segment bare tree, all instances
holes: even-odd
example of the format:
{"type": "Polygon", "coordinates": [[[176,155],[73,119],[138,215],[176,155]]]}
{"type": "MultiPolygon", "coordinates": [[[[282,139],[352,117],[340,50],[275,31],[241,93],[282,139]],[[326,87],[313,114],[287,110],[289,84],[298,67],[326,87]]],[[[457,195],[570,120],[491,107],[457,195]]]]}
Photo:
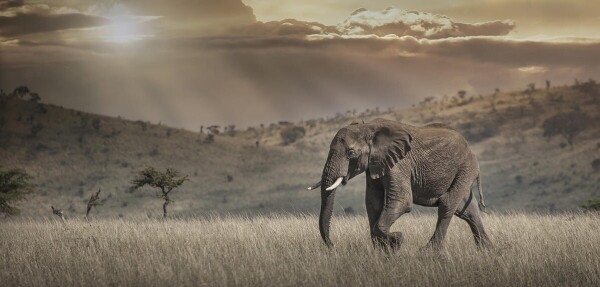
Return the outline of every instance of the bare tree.
{"type": "Polygon", "coordinates": [[[166,201],[163,204],[163,216],[166,220],[167,214],[167,207],[172,201],[169,197],[170,192],[174,189],[181,186],[185,181],[189,180],[187,175],[181,175],[181,173],[175,169],[167,168],[165,172],[161,172],[151,167],[149,167],[139,172],[132,182],[134,189],[138,189],[146,185],[159,189],[161,193],[156,196],[162,198],[166,201]]]}
{"type": "Polygon", "coordinates": [[[102,205],[102,203],[98,202],[99,198],[99,195],[101,191],[101,189],[98,189],[98,191],[92,194],[87,204],[86,219],[88,218],[89,214],[94,206],[102,205]]]}
{"type": "Polygon", "coordinates": [[[61,209],[57,209],[52,206],[51,206],[53,214],[54,214],[60,217],[64,225],[66,222],[66,221],[64,217],[64,215],[61,209]]]}

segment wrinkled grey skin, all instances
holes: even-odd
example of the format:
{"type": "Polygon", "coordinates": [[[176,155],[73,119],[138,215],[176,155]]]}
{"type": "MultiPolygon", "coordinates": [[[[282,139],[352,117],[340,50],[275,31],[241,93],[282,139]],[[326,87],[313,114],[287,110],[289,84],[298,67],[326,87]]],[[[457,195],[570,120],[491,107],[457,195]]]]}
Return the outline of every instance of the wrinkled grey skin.
{"type": "Polygon", "coordinates": [[[413,204],[431,207],[438,207],[438,218],[435,231],[428,244],[431,247],[441,247],[453,214],[468,222],[478,246],[491,245],[490,240],[483,226],[478,203],[471,190],[471,185],[477,179],[481,197],[481,188],[478,162],[463,136],[456,131],[442,124],[433,124],[422,127],[417,127],[393,121],[378,119],[371,123],[355,124],[340,129],[332,141],[328,157],[322,174],[321,191],[322,202],[319,223],[321,236],[328,246],[332,246],[329,234],[335,191],[327,191],[326,188],[332,185],[338,177],[343,177],[342,185],[362,172],[366,172],[366,204],[372,240],[376,246],[399,247],[402,241],[402,234],[398,232],[390,232],[390,227],[401,215],[410,212],[413,204]]]}

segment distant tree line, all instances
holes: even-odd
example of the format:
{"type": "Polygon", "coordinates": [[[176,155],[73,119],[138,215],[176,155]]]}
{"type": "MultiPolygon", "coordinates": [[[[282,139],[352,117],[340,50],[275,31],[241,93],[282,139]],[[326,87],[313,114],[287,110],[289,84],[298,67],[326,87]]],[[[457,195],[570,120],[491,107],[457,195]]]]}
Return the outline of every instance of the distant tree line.
{"type": "Polygon", "coordinates": [[[27,99],[33,102],[37,102],[41,101],[41,98],[39,94],[30,90],[27,86],[17,86],[12,92],[8,93],[7,94],[4,90],[0,89],[0,96],[7,97],[7,96],[12,97],[14,97],[22,99],[27,99]]]}

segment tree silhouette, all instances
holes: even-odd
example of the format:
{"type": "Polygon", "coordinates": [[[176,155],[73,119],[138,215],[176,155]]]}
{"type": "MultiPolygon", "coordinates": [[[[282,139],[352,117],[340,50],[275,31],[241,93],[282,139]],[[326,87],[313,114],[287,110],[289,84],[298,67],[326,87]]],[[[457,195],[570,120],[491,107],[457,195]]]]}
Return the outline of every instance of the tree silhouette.
{"type": "Polygon", "coordinates": [[[86,216],[84,217],[88,218],[89,214],[94,206],[102,205],[102,203],[98,202],[99,198],[99,195],[101,191],[101,189],[98,189],[98,191],[92,194],[87,204],[86,216]]]}
{"type": "Polygon", "coordinates": [[[61,220],[63,223],[64,225],[66,222],[64,216],[64,214],[61,209],[53,208],[55,207],[51,206],[53,213],[54,214],[61,218],[61,220]]]}
{"type": "Polygon", "coordinates": [[[0,212],[8,216],[18,214],[19,210],[11,204],[25,199],[26,195],[32,192],[35,186],[31,182],[31,176],[21,169],[12,169],[5,171],[0,171],[0,212]]]}
{"type": "Polygon", "coordinates": [[[214,135],[216,135],[220,134],[220,126],[218,125],[213,125],[205,128],[207,129],[207,130],[214,135]]]}
{"type": "Polygon", "coordinates": [[[170,192],[174,189],[181,186],[185,181],[189,180],[187,175],[181,175],[176,169],[167,168],[165,172],[161,172],[151,167],[149,167],[139,172],[132,182],[134,189],[138,189],[146,185],[159,189],[161,193],[156,196],[164,199],[163,210],[163,216],[166,220],[167,214],[167,207],[172,201],[169,197],[170,192]]]}
{"type": "Polygon", "coordinates": [[[30,91],[28,87],[26,86],[20,86],[16,88],[15,88],[12,93],[12,96],[22,98],[26,95],[30,93],[30,91]]]}

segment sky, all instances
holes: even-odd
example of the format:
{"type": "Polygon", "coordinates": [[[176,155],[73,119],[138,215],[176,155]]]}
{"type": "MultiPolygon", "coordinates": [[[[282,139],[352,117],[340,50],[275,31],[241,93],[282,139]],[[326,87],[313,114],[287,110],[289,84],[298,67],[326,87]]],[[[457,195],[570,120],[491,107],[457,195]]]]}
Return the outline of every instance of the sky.
{"type": "Polygon", "coordinates": [[[280,0],[60,0],[48,1],[0,0],[0,88],[9,91],[23,84],[41,95],[43,102],[100,114],[161,123],[197,131],[201,125],[219,124],[254,125],[284,120],[295,121],[328,116],[354,109],[359,111],[376,107],[407,107],[429,96],[453,95],[460,89],[472,95],[491,93],[496,88],[503,90],[523,89],[532,82],[541,86],[549,79],[553,85],[573,83],[575,79],[600,78],[600,1],[510,0],[405,1],[307,0],[302,1],[280,0]]]}

